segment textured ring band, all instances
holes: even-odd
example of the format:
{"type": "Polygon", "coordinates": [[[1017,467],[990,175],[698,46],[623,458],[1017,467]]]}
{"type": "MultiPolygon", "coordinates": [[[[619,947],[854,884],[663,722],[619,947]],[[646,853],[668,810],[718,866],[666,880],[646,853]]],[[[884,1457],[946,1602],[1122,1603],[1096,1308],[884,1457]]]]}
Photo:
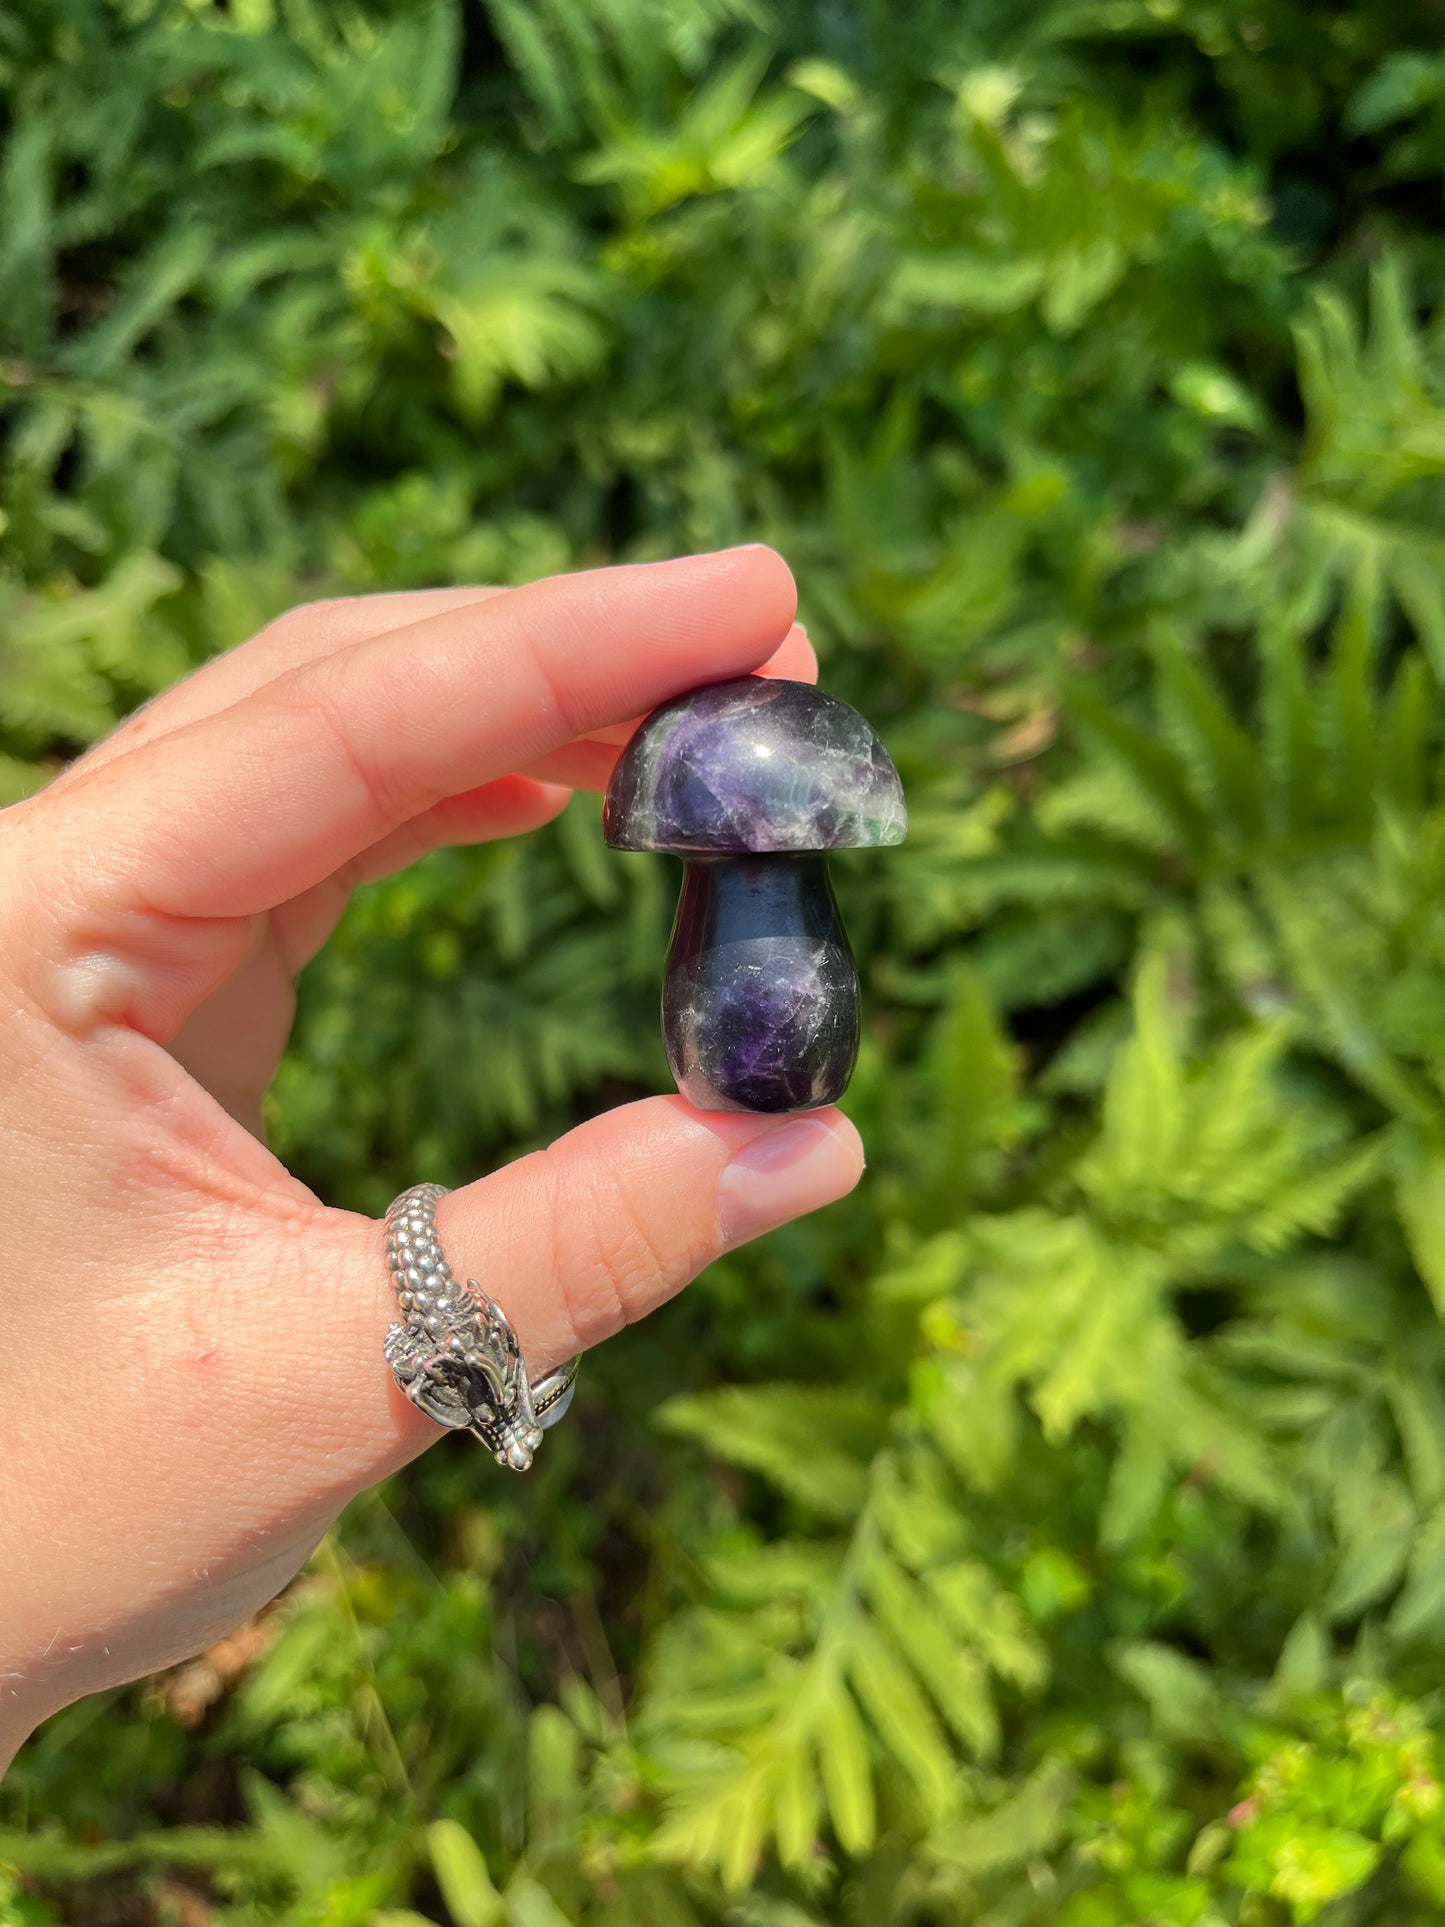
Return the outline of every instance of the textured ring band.
{"type": "Polygon", "coordinates": [[[401,1390],[425,1414],[446,1428],[470,1430],[492,1453],[497,1462],[519,1471],[529,1468],[543,1431],[564,1415],[572,1396],[578,1364],[576,1357],[533,1383],[529,1379],[517,1337],[503,1309],[474,1281],[458,1282],[446,1261],[435,1226],[435,1209],[447,1188],[421,1183],[395,1198],[386,1216],[386,1255],[401,1318],[387,1330],[384,1353],[401,1390]]]}

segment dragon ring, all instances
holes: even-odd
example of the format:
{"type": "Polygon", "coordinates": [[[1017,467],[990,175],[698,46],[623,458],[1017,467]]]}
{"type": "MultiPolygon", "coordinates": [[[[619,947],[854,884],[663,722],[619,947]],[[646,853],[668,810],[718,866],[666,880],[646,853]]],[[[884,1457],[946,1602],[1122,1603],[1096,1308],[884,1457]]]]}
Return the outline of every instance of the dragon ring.
{"type": "Polygon", "coordinates": [[[401,1318],[387,1330],[384,1354],[401,1390],[423,1413],[446,1428],[468,1430],[489,1449],[498,1463],[522,1472],[530,1466],[544,1430],[562,1417],[571,1401],[578,1364],[576,1357],[534,1382],[529,1379],[516,1335],[503,1309],[474,1281],[458,1282],[444,1258],[435,1223],[435,1209],[447,1188],[423,1183],[400,1194],[386,1216],[386,1253],[401,1318]]]}

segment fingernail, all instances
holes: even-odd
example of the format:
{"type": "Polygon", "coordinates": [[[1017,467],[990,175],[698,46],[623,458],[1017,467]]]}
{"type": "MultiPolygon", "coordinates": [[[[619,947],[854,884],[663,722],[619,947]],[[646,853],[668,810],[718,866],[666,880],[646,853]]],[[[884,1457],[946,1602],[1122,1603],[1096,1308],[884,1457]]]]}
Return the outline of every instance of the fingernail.
{"type": "Polygon", "coordinates": [[[724,1246],[733,1247],[847,1194],[856,1184],[863,1168],[862,1146],[855,1128],[845,1118],[800,1117],[752,1139],[726,1166],[718,1183],[716,1208],[724,1246]]]}

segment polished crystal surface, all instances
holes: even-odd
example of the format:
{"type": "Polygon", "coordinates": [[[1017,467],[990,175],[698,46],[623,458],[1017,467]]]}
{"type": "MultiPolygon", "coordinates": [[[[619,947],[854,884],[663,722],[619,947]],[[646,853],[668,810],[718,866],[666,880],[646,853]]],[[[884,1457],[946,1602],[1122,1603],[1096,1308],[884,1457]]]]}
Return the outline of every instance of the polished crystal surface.
{"type": "Polygon", "coordinates": [[[605,802],[604,833],[614,847],[675,853],[685,859],[684,879],[663,982],[663,1029],[677,1088],[699,1109],[776,1113],[811,1109],[837,1100],[851,1077],[859,1041],[859,990],[856,970],[827,873],[827,850],[899,843],[906,832],[906,809],[898,773],[870,724],[849,705],[807,683],[747,676],[686,693],[657,709],[639,726],[615,767],[605,802]]]}
{"type": "Polygon", "coordinates": [[[604,834],[614,847],[675,852],[800,852],[901,843],[906,829],[906,809],[898,773],[870,724],[851,706],[809,684],[750,676],[688,692],[655,710],[636,731],[614,770],[605,805],[604,834]]]}
{"type": "Polygon", "coordinates": [[[856,1060],[859,1032],[857,975],[822,856],[770,856],[691,860],[687,865],[663,983],[663,1027],[673,1074],[681,1093],[700,1109],[783,1113],[832,1103],[846,1087],[856,1060]]]}

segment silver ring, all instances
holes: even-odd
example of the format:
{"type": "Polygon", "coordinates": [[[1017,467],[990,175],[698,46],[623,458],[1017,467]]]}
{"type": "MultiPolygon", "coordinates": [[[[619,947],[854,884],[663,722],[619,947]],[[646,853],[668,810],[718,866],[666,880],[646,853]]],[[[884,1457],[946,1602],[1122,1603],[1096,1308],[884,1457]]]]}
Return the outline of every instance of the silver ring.
{"type": "Polygon", "coordinates": [[[421,1183],[396,1197],[386,1215],[386,1253],[401,1318],[386,1332],[385,1355],[401,1391],[426,1415],[447,1428],[468,1430],[490,1450],[498,1463],[522,1472],[530,1466],[544,1430],[559,1420],[570,1406],[579,1359],[574,1358],[533,1383],[528,1376],[518,1340],[505,1312],[475,1281],[457,1282],[445,1258],[436,1229],[435,1210],[447,1187],[421,1183]]]}

